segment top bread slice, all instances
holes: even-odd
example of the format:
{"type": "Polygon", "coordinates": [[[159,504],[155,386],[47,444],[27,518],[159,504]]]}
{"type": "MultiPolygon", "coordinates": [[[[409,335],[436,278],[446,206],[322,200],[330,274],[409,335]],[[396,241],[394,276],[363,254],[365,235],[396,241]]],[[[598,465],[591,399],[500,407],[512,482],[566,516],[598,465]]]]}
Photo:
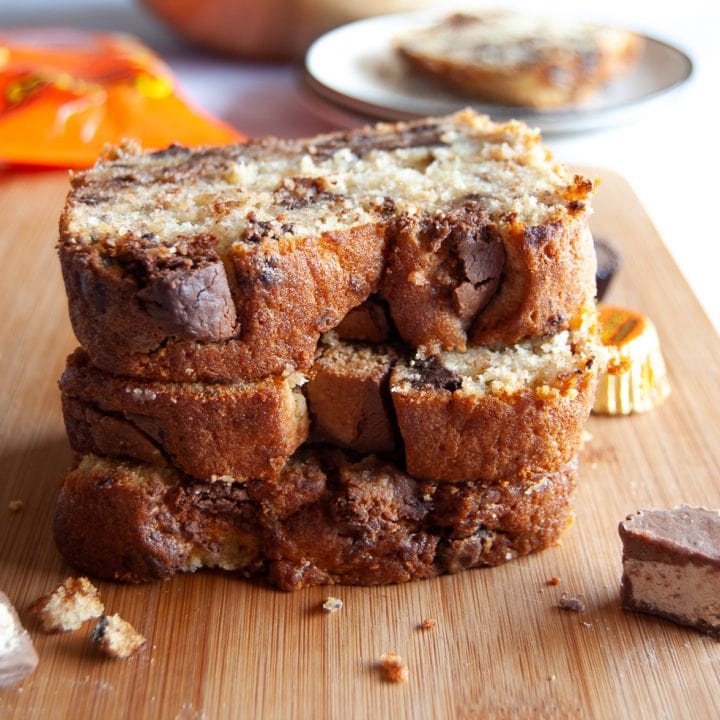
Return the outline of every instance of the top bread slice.
{"type": "Polygon", "coordinates": [[[414,348],[430,353],[555,333],[566,327],[594,297],[595,254],[587,226],[592,183],[553,161],[536,132],[517,122],[498,124],[466,110],[450,117],[379,126],[304,140],[260,140],[240,145],[192,150],[176,146],[146,155],[127,147],[114,149],[91,170],[75,174],[60,224],[59,251],[74,331],[95,365],[115,374],[173,381],[233,381],[308,370],[320,334],[332,328],[374,292],[386,301],[399,336],[414,348]]]}
{"type": "Polygon", "coordinates": [[[405,32],[394,41],[396,49],[412,68],[441,83],[465,94],[499,103],[549,110],[587,101],[603,86],[629,69],[640,53],[643,43],[639,35],[630,31],[559,16],[550,17],[508,10],[494,9],[448,15],[430,26],[405,32]]]}

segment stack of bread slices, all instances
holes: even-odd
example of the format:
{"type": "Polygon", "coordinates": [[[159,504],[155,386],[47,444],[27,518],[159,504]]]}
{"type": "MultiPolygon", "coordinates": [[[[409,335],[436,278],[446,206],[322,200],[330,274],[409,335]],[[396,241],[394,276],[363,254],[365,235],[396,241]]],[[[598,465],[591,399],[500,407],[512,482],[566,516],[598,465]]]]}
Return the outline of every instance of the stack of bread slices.
{"type": "Polygon", "coordinates": [[[496,565],[553,544],[571,521],[576,461],[596,382],[595,255],[587,224],[592,183],[553,161],[536,132],[519,123],[498,124],[466,110],[455,115],[289,141],[266,139],[235,146],[192,150],[176,146],[145,155],[129,145],[111,150],[90,170],[75,174],[60,225],[59,251],[74,331],[82,346],[70,356],[60,383],[67,432],[78,458],[62,482],[54,519],[55,541],[66,560],[90,574],[136,582],[214,566],[264,578],[286,591],[316,584],[390,584],[473,567],[496,565]]]}

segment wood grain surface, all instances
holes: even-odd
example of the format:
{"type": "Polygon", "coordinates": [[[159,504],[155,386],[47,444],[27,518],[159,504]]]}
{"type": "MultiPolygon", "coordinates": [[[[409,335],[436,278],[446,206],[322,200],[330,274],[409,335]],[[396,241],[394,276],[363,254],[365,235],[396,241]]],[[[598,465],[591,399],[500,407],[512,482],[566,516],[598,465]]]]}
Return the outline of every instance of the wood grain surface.
{"type": "Polygon", "coordinates": [[[643,507],[668,507],[681,503],[720,507],[720,342],[626,181],[610,172],[590,169],[602,177],[592,227],[621,246],[624,262],[607,299],[646,311],[657,324],[673,387],[672,397],[648,415],[625,418],[591,418],[576,500],[576,521],[559,546],[496,569],[480,570],[400,586],[315,588],[288,595],[222,572],[205,572],[136,587],[97,581],[107,609],[121,614],[147,636],[148,644],[138,656],[125,661],[103,659],[89,641],[90,627],[60,635],[43,634],[27,611],[28,604],[74,572],[60,560],[51,540],[51,516],[58,480],[72,457],[64,436],[57,384],[66,356],[74,347],[54,245],[67,179],[63,173],[0,174],[0,413],[0,586],[17,606],[41,657],[37,671],[20,685],[0,691],[0,717],[16,719],[55,718],[274,718],[413,718],[715,718],[720,716],[720,643],[659,619],[620,610],[621,548],[616,526],[625,515],[643,507]],[[384,681],[377,662],[389,650],[401,654],[410,666],[409,682],[398,686],[384,681]],[[578,613],[557,608],[563,592],[584,597],[586,610],[578,613]],[[343,598],[344,608],[329,616],[319,606],[330,594],[343,598]],[[438,620],[433,630],[418,629],[426,616],[438,620]],[[22,499],[23,510],[10,513],[9,501],[22,499]],[[553,575],[561,579],[556,587],[546,584],[553,575]]]}

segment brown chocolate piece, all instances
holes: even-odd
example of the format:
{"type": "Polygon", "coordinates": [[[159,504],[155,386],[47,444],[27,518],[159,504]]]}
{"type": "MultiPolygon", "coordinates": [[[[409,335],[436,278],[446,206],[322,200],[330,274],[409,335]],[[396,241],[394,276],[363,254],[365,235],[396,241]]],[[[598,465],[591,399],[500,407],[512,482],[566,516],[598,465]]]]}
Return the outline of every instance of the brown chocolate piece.
{"type": "Polygon", "coordinates": [[[505,261],[505,252],[497,230],[478,200],[466,199],[450,212],[433,217],[400,219],[396,224],[394,239],[380,290],[381,296],[387,300],[391,316],[401,336],[413,347],[447,348],[456,347],[463,350],[467,339],[466,332],[482,309],[488,304],[500,285],[505,261]]]}
{"type": "Polygon", "coordinates": [[[342,343],[325,346],[314,366],[305,390],[312,419],[312,439],[317,442],[326,442],[362,453],[393,453],[398,445],[397,433],[389,387],[389,374],[398,356],[394,349],[386,346],[373,347],[342,343]]]}
{"type": "Polygon", "coordinates": [[[391,338],[392,332],[391,322],[385,303],[376,296],[371,296],[365,302],[349,311],[334,330],[340,339],[352,341],[366,342],[378,344],[387,342],[391,338]]]}
{"type": "Polygon", "coordinates": [[[123,336],[127,351],[141,351],[158,344],[167,336],[177,336],[190,340],[213,342],[230,339],[238,333],[236,311],[223,262],[215,252],[213,239],[206,236],[181,240],[171,249],[152,236],[140,238],[128,237],[105,242],[103,257],[81,250],[71,242],[65,244],[60,255],[73,325],[83,328],[83,316],[96,317],[98,322],[114,329],[114,334],[123,336]]]}
{"type": "Polygon", "coordinates": [[[623,545],[622,603],[624,608],[656,615],[696,629],[720,640],[720,515],[718,511],[682,505],[671,510],[644,510],[629,516],[618,526],[623,545]]]}
{"type": "Polygon", "coordinates": [[[456,373],[443,366],[438,360],[435,355],[425,359],[416,359],[411,362],[411,366],[419,372],[418,376],[412,380],[414,386],[420,388],[428,386],[437,390],[444,390],[452,392],[462,387],[462,378],[456,373]]]}
{"type": "Polygon", "coordinates": [[[230,338],[236,331],[236,312],[223,265],[219,260],[215,263],[190,270],[182,269],[164,275],[138,291],[137,297],[151,318],[169,335],[176,335],[200,341],[215,341],[230,338]]]}
{"type": "Polygon", "coordinates": [[[603,238],[593,237],[597,260],[596,283],[596,296],[599,301],[603,299],[615,274],[618,270],[620,266],[620,254],[618,249],[611,243],[607,240],[603,238]]]}
{"type": "Polygon", "coordinates": [[[54,539],[65,560],[94,575],[135,582],[167,577],[177,572],[217,566],[264,578],[284,590],[334,583],[367,585],[403,582],[473,567],[497,565],[553,544],[572,519],[571,497],[576,475],[575,463],[542,477],[530,470],[503,478],[490,486],[470,484],[451,487],[416,481],[394,465],[370,456],[357,463],[341,450],[297,452],[277,478],[238,483],[195,483],[173,470],[87,456],[63,480],[54,515],[54,539]]]}
{"type": "Polygon", "coordinates": [[[468,228],[462,222],[456,224],[453,233],[456,246],[455,252],[460,260],[466,279],[453,291],[457,312],[464,327],[468,326],[482,308],[486,306],[499,287],[505,262],[505,250],[494,227],[484,224],[468,228]]]}

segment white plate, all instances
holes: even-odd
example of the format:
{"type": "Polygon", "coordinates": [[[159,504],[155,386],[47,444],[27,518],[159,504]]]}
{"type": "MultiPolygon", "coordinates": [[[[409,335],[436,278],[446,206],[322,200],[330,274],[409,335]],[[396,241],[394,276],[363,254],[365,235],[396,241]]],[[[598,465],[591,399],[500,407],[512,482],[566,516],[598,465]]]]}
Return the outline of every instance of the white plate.
{"type": "Polygon", "coordinates": [[[337,106],[377,119],[405,119],[430,115],[443,115],[469,105],[499,120],[517,118],[548,133],[583,131],[629,121],[688,80],[692,72],[692,60],[681,50],[652,37],[645,37],[645,51],[632,71],[598,93],[591,103],[562,111],[540,112],[523,108],[478,102],[442,89],[407,71],[399,57],[392,51],[391,42],[394,36],[411,28],[424,26],[438,18],[438,10],[380,16],[345,25],[322,36],[308,50],[305,60],[306,80],[314,92],[337,106]]]}

